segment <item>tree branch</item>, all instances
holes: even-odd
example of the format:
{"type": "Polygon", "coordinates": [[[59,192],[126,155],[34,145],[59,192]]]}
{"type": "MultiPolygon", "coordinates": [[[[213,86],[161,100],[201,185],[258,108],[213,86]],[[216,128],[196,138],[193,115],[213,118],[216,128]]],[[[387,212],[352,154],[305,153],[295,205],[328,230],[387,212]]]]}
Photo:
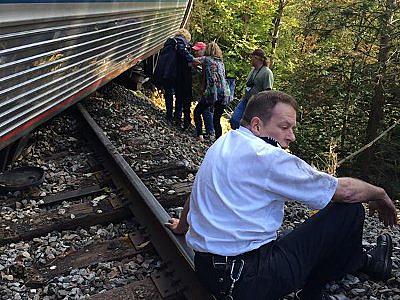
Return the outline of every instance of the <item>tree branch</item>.
{"type": "Polygon", "coordinates": [[[343,159],[338,162],[338,166],[339,166],[348,160],[352,159],[353,158],[357,155],[370,147],[377,141],[387,134],[388,132],[394,128],[399,124],[400,124],[400,119],[398,119],[395,123],[384,131],[372,141],[361,148],[343,159]]]}

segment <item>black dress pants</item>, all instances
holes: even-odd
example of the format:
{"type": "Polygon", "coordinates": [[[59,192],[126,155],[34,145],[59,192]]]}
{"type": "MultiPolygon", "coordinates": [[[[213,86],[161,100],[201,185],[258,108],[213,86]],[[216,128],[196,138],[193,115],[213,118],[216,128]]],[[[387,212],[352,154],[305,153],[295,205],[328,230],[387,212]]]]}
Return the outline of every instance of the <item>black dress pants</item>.
{"type": "Polygon", "coordinates": [[[177,125],[181,125],[182,119],[182,111],[183,113],[183,123],[185,128],[189,127],[191,122],[191,115],[190,117],[191,111],[190,112],[191,104],[191,100],[190,96],[186,90],[186,88],[178,85],[175,88],[176,105],[175,109],[174,120],[175,121],[177,125]]]}
{"type": "MultiPolygon", "coordinates": [[[[238,300],[250,299],[255,300],[261,299],[270,300],[278,299],[301,288],[307,300],[319,299],[321,291],[325,284],[333,280],[339,279],[348,273],[352,273],[362,267],[365,257],[362,248],[362,235],[364,219],[364,207],[360,204],[329,203],[329,205],[300,225],[287,235],[282,238],[264,245],[258,249],[235,257],[227,257],[228,262],[233,260],[243,259],[244,265],[240,278],[233,291],[233,299],[238,300]]],[[[221,269],[217,270],[213,263],[215,255],[195,252],[195,267],[200,280],[217,299],[224,299],[228,284],[221,284],[221,281],[229,281],[229,274],[221,275],[221,269]]],[[[226,272],[230,272],[229,265],[226,272]]],[[[220,262],[221,256],[217,256],[220,262]]]]}

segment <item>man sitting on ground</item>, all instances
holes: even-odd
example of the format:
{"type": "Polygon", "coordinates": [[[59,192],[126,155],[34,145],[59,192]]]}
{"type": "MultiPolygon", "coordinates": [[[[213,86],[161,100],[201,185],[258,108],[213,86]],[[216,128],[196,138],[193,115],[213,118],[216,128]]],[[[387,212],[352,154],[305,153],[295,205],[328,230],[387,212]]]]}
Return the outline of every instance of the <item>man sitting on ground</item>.
{"type": "Polygon", "coordinates": [[[290,96],[282,92],[268,91],[257,94],[248,103],[239,130],[232,130],[220,138],[210,147],[196,176],[191,195],[190,204],[186,203],[180,220],[172,219],[169,226],[176,234],[186,233],[187,244],[195,250],[195,267],[201,281],[217,299],[266,299],[271,300],[278,299],[291,292],[302,289],[298,295],[299,299],[332,299],[322,291],[328,281],[339,279],[347,273],[361,271],[377,279],[386,280],[390,277],[392,244],[390,234],[379,235],[377,246],[367,254],[362,250],[362,235],[364,220],[364,208],[361,203],[368,202],[370,212],[378,211],[379,218],[388,227],[397,224],[396,207],[383,189],[354,178],[337,178],[316,170],[301,159],[284,151],[295,138],[293,130],[296,124],[297,102],[290,96]],[[282,238],[277,239],[277,232],[283,221],[285,201],[297,201],[320,211],[282,238]]]}

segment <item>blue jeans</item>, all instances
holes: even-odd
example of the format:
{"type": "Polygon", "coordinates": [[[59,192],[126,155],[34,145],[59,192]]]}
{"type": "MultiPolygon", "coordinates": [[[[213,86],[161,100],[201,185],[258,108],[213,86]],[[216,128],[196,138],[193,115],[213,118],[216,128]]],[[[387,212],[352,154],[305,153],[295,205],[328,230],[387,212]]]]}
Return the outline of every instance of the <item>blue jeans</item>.
{"type": "Polygon", "coordinates": [[[213,114],[210,108],[210,106],[203,111],[202,115],[206,132],[207,135],[211,135],[215,133],[214,131],[213,120],[213,114]]]}
{"type": "MultiPolygon", "coordinates": [[[[217,138],[222,135],[222,128],[220,122],[220,120],[224,111],[225,107],[226,106],[219,103],[215,103],[214,106],[214,112],[212,120],[214,129],[215,129],[215,137],[217,138]]],[[[201,116],[205,110],[210,109],[211,105],[206,103],[200,102],[199,102],[196,107],[194,111],[194,118],[196,129],[196,135],[198,136],[202,134],[202,123],[201,116]]]]}
{"type": "Polygon", "coordinates": [[[240,120],[241,120],[248,102],[248,99],[242,99],[238,104],[235,109],[233,114],[230,120],[231,128],[234,129],[238,129],[240,125],[240,120]]]}

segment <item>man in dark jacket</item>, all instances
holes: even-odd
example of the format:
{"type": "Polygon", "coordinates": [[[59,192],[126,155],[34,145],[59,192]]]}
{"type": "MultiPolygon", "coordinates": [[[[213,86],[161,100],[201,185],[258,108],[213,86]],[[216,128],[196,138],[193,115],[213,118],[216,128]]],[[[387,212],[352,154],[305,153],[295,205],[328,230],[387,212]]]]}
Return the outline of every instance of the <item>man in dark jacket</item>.
{"type": "MultiPolygon", "coordinates": [[[[158,58],[157,65],[154,72],[153,79],[154,84],[159,88],[164,90],[164,94],[166,110],[166,118],[168,122],[172,123],[173,119],[173,103],[174,87],[176,79],[177,59],[176,61],[177,53],[176,48],[177,42],[175,38],[168,38],[163,47],[158,58]]],[[[178,109],[175,104],[175,110],[177,114],[178,109]]],[[[179,113],[181,115],[181,107],[179,113]]]]}
{"type": "Polygon", "coordinates": [[[185,29],[180,29],[173,38],[169,38],[165,43],[163,48],[160,54],[158,63],[154,75],[154,81],[158,86],[163,88],[164,92],[166,108],[166,114],[167,120],[172,121],[172,118],[178,126],[181,126],[182,120],[182,109],[184,114],[184,122],[183,127],[184,129],[188,128],[191,122],[190,113],[190,106],[192,95],[192,87],[191,64],[195,59],[190,53],[190,47],[189,43],[191,36],[189,32],[185,29]],[[176,97],[175,104],[175,111],[173,115],[173,96],[174,92],[176,97]]]}
{"type": "Polygon", "coordinates": [[[174,118],[177,125],[180,126],[181,124],[181,111],[183,111],[184,118],[183,123],[183,129],[187,129],[191,125],[190,108],[192,96],[192,78],[191,65],[195,59],[190,53],[190,46],[189,42],[191,38],[190,33],[184,29],[180,29],[175,36],[175,40],[177,41],[176,48],[177,55],[176,60],[176,79],[174,88],[175,92],[176,100],[176,108],[174,118]],[[181,107],[181,110],[177,109],[181,107]]]}

